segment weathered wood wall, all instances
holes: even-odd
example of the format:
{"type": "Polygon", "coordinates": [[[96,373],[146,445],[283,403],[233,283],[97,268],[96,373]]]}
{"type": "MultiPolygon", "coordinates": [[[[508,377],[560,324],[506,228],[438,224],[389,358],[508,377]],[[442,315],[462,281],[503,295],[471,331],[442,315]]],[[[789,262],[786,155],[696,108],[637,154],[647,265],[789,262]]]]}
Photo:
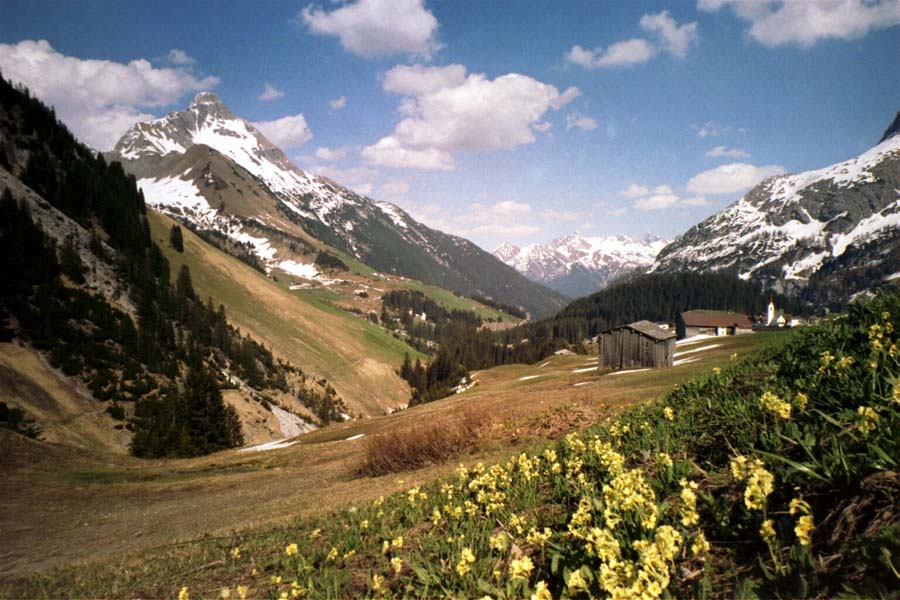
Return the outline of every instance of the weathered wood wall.
{"type": "Polygon", "coordinates": [[[675,339],[671,338],[667,340],[656,340],[631,329],[623,327],[607,332],[601,333],[599,337],[599,368],[623,369],[648,367],[653,368],[672,367],[675,350],[675,339]]]}

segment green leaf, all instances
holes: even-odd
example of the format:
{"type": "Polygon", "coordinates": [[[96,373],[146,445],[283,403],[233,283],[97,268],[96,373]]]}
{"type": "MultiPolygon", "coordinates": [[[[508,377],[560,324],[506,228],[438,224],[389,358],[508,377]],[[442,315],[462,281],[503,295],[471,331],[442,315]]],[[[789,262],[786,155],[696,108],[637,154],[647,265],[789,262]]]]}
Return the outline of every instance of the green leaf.
{"type": "Polygon", "coordinates": [[[777,461],[782,462],[805,474],[827,483],[829,480],[818,473],[808,466],[783,457],[779,455],[773,454],[760,450],[756,450],[757,453],[777,461]]]}

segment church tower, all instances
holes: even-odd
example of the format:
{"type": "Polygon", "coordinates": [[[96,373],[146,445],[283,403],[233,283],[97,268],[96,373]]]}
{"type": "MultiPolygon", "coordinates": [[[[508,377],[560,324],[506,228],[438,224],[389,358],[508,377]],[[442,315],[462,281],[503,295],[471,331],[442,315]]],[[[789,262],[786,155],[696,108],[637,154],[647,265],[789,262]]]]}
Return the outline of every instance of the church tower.
{"type": "Polygon", "coordinates": [[[772,326],[776,323],[774,323],[776,311],[774,301],[774,297],[772,294],[770,297],[770,301],[768,305],[767,314],[767,323],[766,321],[767,326],[772,326]]]}

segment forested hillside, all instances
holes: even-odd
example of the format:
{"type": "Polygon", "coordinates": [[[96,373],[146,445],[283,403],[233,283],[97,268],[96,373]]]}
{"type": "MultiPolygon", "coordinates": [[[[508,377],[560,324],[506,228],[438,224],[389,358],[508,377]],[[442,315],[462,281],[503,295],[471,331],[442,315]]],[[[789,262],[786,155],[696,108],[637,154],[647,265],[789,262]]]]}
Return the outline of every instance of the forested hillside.
{"type": "Polygon", "coordinates": [[[50,109],[0,77],[0,173],[9,185],[3,190],[0,225],[0,281],[0,317],[7,317],[9,334],[48,354],[51,364],[70,377],[79,377],[110,413],[135,433],[131,451],[140,456],[190,456],[242,444],[240,425],[232,409],[223,403],[219,389],[224,385],[245,385],[257,390],[276,390],[310,400],[321,423],[339,419],[344,408],[339,398],[311,393],[301,369],[275,360],[268,350],[230,326],[224,309],[196,296],[187,267],[181,269],[175,286],[170,285],[169,263],[151,239],[142,193],[117,162],[110,164],[77,141],[50,109]]]}

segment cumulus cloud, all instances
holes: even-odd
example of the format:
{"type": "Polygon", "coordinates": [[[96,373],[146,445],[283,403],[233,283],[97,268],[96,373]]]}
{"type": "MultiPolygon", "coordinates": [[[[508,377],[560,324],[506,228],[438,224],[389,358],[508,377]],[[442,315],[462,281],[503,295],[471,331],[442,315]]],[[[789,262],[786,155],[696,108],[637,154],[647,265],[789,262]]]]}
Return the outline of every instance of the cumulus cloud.
{"type": "Polygon", "coordinates": [[[650,193],[649,188],[635,183],[631,183],[626,190],[619,192],[621,196],[632,199],[644,196],[650,193]]]}
{"type": "Polygon", "coordinates": [[[617,208],[612,208],[607,210],[606,213],[608,216],[615,217],[619,217],[625,215],[628,211],[627,207],[621,207],[617,208]]]}
{"type": "Polygon", "coordinates": [[[312,165],[306,170],[308,171],[333,180],[344,185],[360,185],[370,181],[379,175],[378,171],[367,167],[357,167],[342,169],[326,165],[312,165]]]}
{"type": "Polygon", "coordinates": [[[745,150],[737,148],[730,148],[720,145],[707,152],[704,156],[714,158],[720,157],[741,158],[749,158],[750,154],[745,150]]]}
{"type": "Polygon", "coordinates": [[[580,94],[576,87],[560,93],[554,86],[520,74],[508,74],[492,80],[481,74],[465,74],[465,68],[458,64],[445,67],[397,66],[386,73],[383,83],[384,90],[403,95],[398,112],[404,117],[391,134],[363,149],[362,154],[370,164],[392,167],[431,170],[451,170],[455,165],[453,154],[462,151],[480,152],[511,149],[535,141],[535,132],[545,129],[543,117],[548,110],[560,108],[580,94]]]}
{"type": "Polygon", "coordinates": [[[93,59],[82,59],[58,53],[46,40],[27,40],[14,44],[0,44],[0,68],[7,79],[24,84],[42,101],[54,107],[59,117],[70,127],[77,137],[98,150],[110,150],[128,128],[138,122],[155,118],[146,110],[162,108],[178,100],[186,94],[212,88],[220,82],[217,77],[196,77],[188,66],[194,61],[180,50],[173,56],[182,61],[182,65],[172,68],[156,68],[148,60],[140,59],[125,63],[93,59]]]}
{"type": "Polygon", "coordinates": [[[329,102],[329,106],[334,110],[341,110],[345,108],[347,104],[347,100],[345,96],[342,96],[329,102]]]}
{"type": "Polygon", "coordinates": [[[696,197],[686,198],[681,200],[680,204],[687,206],[706,206],[711,203],[703,196],[694,196],[696,197]]]}
{"type": "Polygon", "coordinates": [[[750,23],[748,35],[759,43],[769,47],[792,44],[808,48],[825,39],[856,39],[864,36],[873,30],[884,29],[900,25],[900,3],[895,0],[814,0],[792,1],[770,0],[698,0],[698,9],[714,13],[729,5],[738,17],[750,23]]]}
{"type": "Polygon", "coordinates": [[[656,194],[642,198],[635,203],[635,208],[642,211],[661,210],[669,208],[675,205],[680,199],[678,195],[670,193],[665,193],[661,194],[656,194]]]}
{"type": "Polygon", "coordinates": [[[687,189],[693,193],[700,195],[713,195],[739,192],[748,190],[768,177],[784,173],[785,169],[781,166],[777,165],[756,166],[748,163],[729,163],[697,174],[690,179],[687,184],[687,189]]]}
{"type": "Polygon", "coordinates": [[[576,111],[568,114],[566,118],[566,129],[578,128],[584,131],[591,131],[597,129],[598,125],[596,120],[581,113],[576,111]]]}
{"type": "Polygon", "coordinates": [[[267,101],[274,100],[280,98],[284,96],[284,92],[276,88],[268,83],[265,83],[263,92],[258,96],[258,100],[263,101],[267,101]]]}
{"type": "Polygon", "coordinates": [[[349,147],[342,147],[333,149],[326,147],[318,147],[315,152],[315,157],[321,160],[329,161],[335,161],[344,159],[347,155],[350,149],[349,147]]]}
{"type": "Polygon", "coordinates": [[[434,203],[416,206],[409,206],[406,210],[416,219],[434,228],[483,243],[483,247],[496,247],[500,241],[521,240],[528,238],[541,231],[540,227],[528,221],[535,214],[529,204],[508,200],[491,203],[487,201],[473,203],[461,211],[452,212],[444,207],[434,203]]]}
{"type": "Polygon", "coordinates": [[[178,49],[172,49],[167,56],[168,61],[174,65],[185,66],[195,65],[196,60],[188,55],[185,51],[178,49]]]}
{"type": "Polygon", "coordinates": [[[582,214],[574,211],[570,211],[550,209],[545,209],[538,212],[538,215],[542,218],[554,221],[574,221],[581,220],[583,216],[582,214]]]}
{"type": "Polygon", "coordinates": [[[466,79],[466,67],[459,64],[454,64],[442,67],[433,67],[417,64],[415,65],[398,65],[386,72],[383,81],[383,90],[390,92],[410,96],[419,96],[436,92],[442,89],[461,85],[466,79]]]}
{"type": "Polygon", "coordinates": [[[254,122],[253,125],[258,129],[274,144],[283,149],[299,147],[314,137],[303,114],[299,113],[270,121],[254,122]]]}
{"type": "Polygon", "coordinates": [[[653,39],[633,38],[615,43],[604,49],[600,47],[590,50],[576,44],[565,56],[565,61],[590,69],[616,67],[626,67],[647,62],[660,52],[665,52],[680,59],[685,57],[690,46],[698,42],[697,21],[679,25],[666,10],[656,14],[647,14],[642,17],[639,24],[653,39]]]}
{"type": "Polygon", "coordinates": [[[299,15],[313,34],[337,36],[345,50],[363,58],[401,54],[416,55],[428,58],[441,47],[435,38],[439,23],[432,13],[425,8],[423,0],[358,0],[329,12],[308,6],[299,15]]]}
{"type": "Polygon", "coordinates": [[[469,207],[469,213],[460,216],[460,220],[467,221],[477,221],[490,220],[496,218],[518,218],[531,212],[531,206],[527,203],[522,203],[509,200],[504,200],[492,204],[476,203],[472,203],[469,207]]]}

